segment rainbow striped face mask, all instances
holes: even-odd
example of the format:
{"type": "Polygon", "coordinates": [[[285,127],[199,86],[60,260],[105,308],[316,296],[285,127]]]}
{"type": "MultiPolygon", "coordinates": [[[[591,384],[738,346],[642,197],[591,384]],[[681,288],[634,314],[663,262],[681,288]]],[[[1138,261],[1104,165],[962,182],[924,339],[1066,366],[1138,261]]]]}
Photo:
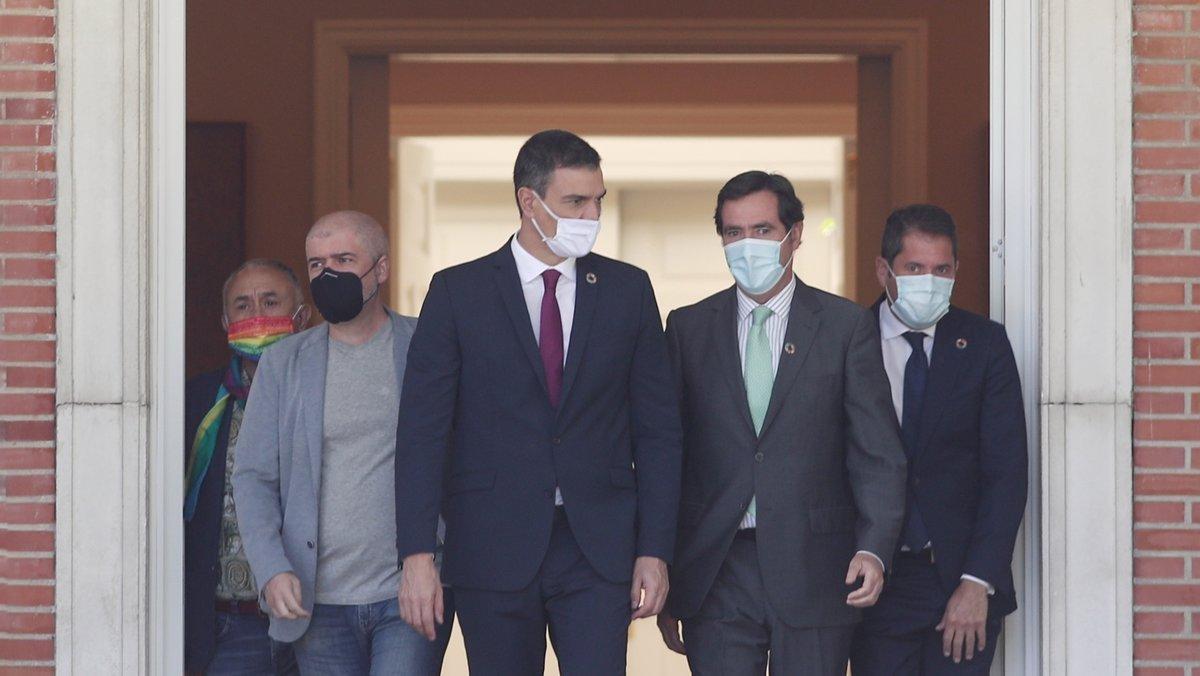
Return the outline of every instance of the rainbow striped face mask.
{"type": "Polygon", "coordinates": [[[301,308],[296,311],[292,316],[257,316],[230,323],[227,331],[228,344],[235,353],[246,359],[257,362],[267,347],[296,331],[295,318],[301,308]]]}

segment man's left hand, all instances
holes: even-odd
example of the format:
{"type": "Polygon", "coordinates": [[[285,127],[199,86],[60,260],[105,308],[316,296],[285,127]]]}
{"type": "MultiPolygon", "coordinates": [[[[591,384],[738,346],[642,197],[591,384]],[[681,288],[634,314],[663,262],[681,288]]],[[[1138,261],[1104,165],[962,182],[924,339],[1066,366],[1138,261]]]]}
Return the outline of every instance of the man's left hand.
{"type": "Polygon", "coordinates": [[[952,658],[955,663],[960,663],[964,656],[968,660],[972,660],[976,652],[983,653],[987,642],[986,622],[988,609],[988,599],[986,586],[973,581],[963,579],[950,599],[941,621],[935,629],[943,633],[943,650],[945,657],[952,658]]]}
{"type": "Polygon", "coordinates": [[[881,564],[874,556],[860,551],[853,558],[850,563],[845,580],[846,585],[851,585],[861,578],[863,582],[861,587],[848,595],[846,601],[848,605],[858,608],[867,608],[875,605],[882,591],[884,583],[884,572],[881,564]]]}
{"type": "Polygon", "coordinates": [[[664,560],[653,557],[644,556],[636,558],[631,588],[631,607],[633,609],[632,620],[658,615],[663,609],[669,588],[667,566],[664,560]]]}

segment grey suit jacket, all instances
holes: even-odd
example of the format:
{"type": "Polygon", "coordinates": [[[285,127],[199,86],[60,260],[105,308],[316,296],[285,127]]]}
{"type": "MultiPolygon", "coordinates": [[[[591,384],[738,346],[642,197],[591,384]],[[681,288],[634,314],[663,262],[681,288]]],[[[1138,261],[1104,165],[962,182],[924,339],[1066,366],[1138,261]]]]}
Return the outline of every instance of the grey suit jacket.
{"type": "Polygon", "coordinates": [[[784,345],[761,435],[755,435],[747,401],[737,338],[737,301],[734,287],[671,314],[667,323],[668,347],[680,395],[684,434],[683,480],[676,557],[671,572],[670,609],[678,618],[694,617],[708,595],[752,496],[757,498],[757,550],[766,593],[779,617],[795,627],[837,626],[857,622],[859,611],[845,604],[847,567],[858,549],[877,554],[889,567],[904,516],[906,461],[881,356],[877,324],[869,313],[848,300],[798,284],[792,301],[784,345]]]}
{"type": "MultiPolygon", "coordinates": [[[[280,341],[264,352],[254,379],[237,442],[233,486],[239,530],[250,566],[260,589],[277,574],[290,571],[300,579],[303,607],[311,613],[315,596],[324,403],[329,331],[326,323],[280,341]]],[[[394,330],[394,365],[398,383],[403,383],[408,348],[417,320],[390,312],[394,330]]],[[[308,626],[308,619],[288,620],[271,617],[269,634],[278,641],[291,642],[301,638],[308,626]]],[[[265,600],[260,597],[260,604],[267,611],[265,600]]]]}

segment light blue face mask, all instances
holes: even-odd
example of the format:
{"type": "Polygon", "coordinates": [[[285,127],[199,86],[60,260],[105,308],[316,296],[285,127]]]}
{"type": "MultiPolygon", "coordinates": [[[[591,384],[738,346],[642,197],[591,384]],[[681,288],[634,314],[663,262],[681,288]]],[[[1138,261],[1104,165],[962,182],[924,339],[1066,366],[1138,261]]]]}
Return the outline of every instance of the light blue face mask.
{"type": "Polygon", "coordinates": [[[892,299],[889,291],[888,295],[892,311],[900,321],[913,330],[922,331],[936,324],[948,312],[954,279],[942,277],[930,274],[897,276],[889,265],[888,271],[896,281],[897,289],[897,297],[892,299]]]}
{"type": "Polygon", "coordinates": [[[796,228],[792,228],[781,241],[758,239],[747,237],[724,246],[724,254],[730,270],[738,286],[748,295],[760,295],[774,287],[784,275],[792,258],[790,254],[786,262],[779,262],[782,248],[796,228]]]}

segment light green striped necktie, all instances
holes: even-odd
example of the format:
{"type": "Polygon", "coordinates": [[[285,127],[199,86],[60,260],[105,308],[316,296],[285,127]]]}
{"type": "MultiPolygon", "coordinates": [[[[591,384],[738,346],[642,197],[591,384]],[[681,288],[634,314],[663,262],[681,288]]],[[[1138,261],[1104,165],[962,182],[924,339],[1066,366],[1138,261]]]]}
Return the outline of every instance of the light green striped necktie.
{"type": "MultiPolygon", "coordinates": [[[[766,306],[758,306],[752,312],[752,325],[748,335],[745,351],[744,377],[749,407],[756,434],[760,434],[768,407],[773,387],[774,375],[770,342],[764,324],[774,311],[766,306]]],[[[747,511],[752,518],[756,518],[756,500],[752,499],[747,511]]]]}

